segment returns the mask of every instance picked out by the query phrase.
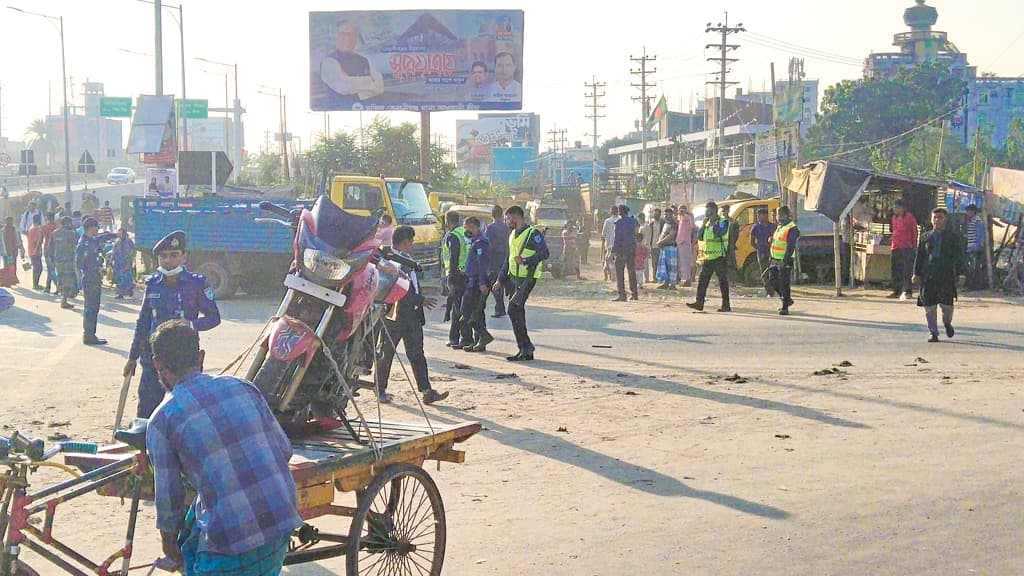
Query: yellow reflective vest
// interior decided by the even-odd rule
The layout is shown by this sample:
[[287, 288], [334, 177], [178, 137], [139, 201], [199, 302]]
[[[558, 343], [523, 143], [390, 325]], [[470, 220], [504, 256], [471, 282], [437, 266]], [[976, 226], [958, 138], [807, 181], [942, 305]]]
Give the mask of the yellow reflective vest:
[[730, 230], [728, 229], [722, 237], [716, 237], [714, 233], [714, 224], [705, 224], [703, 235], [705, 261], [714, 261], [725, 257], [727, 253]]
[[[537, 232], [536, 228], [532, 226], [528, 226], [523, 232], [516, 234], [513, 229], [509, 236], [509, 257], [508, 264], [509, 276], [517, 278], [526, 278], [530, 276], [528, 265], [519, 265], [516, 261], [516, 257], [520, 256], [525, 259], [536, 254], [536, 251], [526, 247], [526, 244], [533, 234]], [[539, 262], [535, 267], [533, 274], [533, 278], [540, 279], [543, 273], [542, 267]]]
[[[454, 235], [458, 239], [460, 247], [458, 267], [460, 271], [465, 271], [469, 253], [470, 244], [465, 231], [464, 227], [460, 225], [449, 232], [450, 235]], [[445, 276], [449, 276], [451, 271], [449, 270], [451, 256], [448, 241], [448, 236], [445, 236], [443, 241], [442, 250], [442, 264]]]
[[795, 222], [791, 221], [783, 225], [778, 226], [773, 234], [770, 249], [770, 257], [775, 260], [783, 260], [787, 252], [789, 231], [796, 226]]

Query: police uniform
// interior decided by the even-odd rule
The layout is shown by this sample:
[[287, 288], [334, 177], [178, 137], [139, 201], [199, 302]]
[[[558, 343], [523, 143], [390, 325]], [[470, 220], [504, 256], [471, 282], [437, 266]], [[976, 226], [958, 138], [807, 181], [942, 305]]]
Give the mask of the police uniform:
[[727, 217], [720, 217], [711, 222], [706, 218], [698, 234], [698, 239], [704, 243], [704, 260], [698, 282], [696, 302], [687, 304], [687, 306], [699, 311], [703, 310], [707, 291], [712, 275], [717, 276], [721, 292], [722, 304], [720, 312], [731, 312], [728, 277], [727, 276], [728, 263], [734, 243], [731, 222]]
[[[506, 358], [511, 361], [532, 360], [535, 348], [530, 340], [527, 329], [525, 305], [537, 281], [542, 275], [541, 262], [547, 259], [550, 254], [542, 233], [532, 226], [524, 224], [523, 228], [510, 231], [509, 239], [509, 253], [500, 275], [503, 285], [512, 293], [507, 309], [519, 350], [519, 354]], [[516, 257], [522, 257], [523, 265], [516, 262]]]
[[472, 352], [484, 351], [487, 344], [494, 340], [486, 328], [485, 312], [487, 292], [481, 292], [480, 287], [490, 288], [490, 243], [482, 229], [472, 239], [472, 244], [469, 250], [466, 267], [467, 284], [462, 301], [461, 336], [460, 341], [463, 345], [464, 350]]
[[770, 251], [769, 281], [782, 301], [782, 306], [779, 310], [780, 315], [788, 315], [788, 309], [793, 303], [791, 296], [791, 279], [794, 255], [800, 233], [794, 221], [790, 220], [785, 223], [780, 222], [771, 238]]
[[444, 274], [447, 279], [448, 299], [451, 315], [448, 344], [452, 347], [457, 349], [468, 343], [461, 342], [462, 326], [462, 312], [461, 305], [467, 282], [465, 271], [469, 252], [469, 241], [463, 226], [459, 225], [451, 230], [445, 235], [442, 247], [442, 263], [444, 270]]
[[[164, 391], [158, 379], [152, 358], [149, 342], [150, 334], [163, 322], [174, 319], [183, 319], [189, 321], [194, 329], [200, 332], [215, 328], [220, 322], [220, 316], [213, 293], [204, 276], [182, 269], [180, 273], [170, 276], [158, 271], [147, 279], [144, 299], [137, 322], [133, 341], [128, 361], [141, 361], [142, 371], [139, 393], [138, 418], [148, 418], [163, 399]], [[152, 251], [156, 255], [165, 250], [186, 250], [186, 234], [179, 230], [169, 234], [155, 244]]]
[[[94, 235], [82, 235], [75, 250], [75, 265], [81, 277], [81, 283], [84, 295], [83, 328], [83, 343], [91, 345], [106, 345], [106, 341], [97, 337], [96, 332], [101, 295], [103, 270], [102, 251], [103, 242], [109, 240], [110, 234]], [[88, 217], [83, 222], [83, 229], [98, 229], [98, 223], [94, 218]]]

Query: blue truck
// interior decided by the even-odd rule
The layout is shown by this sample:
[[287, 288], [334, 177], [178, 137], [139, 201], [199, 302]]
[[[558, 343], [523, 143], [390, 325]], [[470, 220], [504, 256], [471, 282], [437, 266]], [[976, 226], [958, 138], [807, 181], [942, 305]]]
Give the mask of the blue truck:
[[[272, 217], [258, 208], [260, 200], [220, 197], [155, 198], [130, 198], [132, 220], [130, 225], [134, 230], [136, 242], [142, 252], [147, 273], [155, 270], [156, 264], [149, 250], [159, 239], [175, 229], [184, 230], [188, 237], [188, 269], [206, 276], [218, 299], [229, 298], [240, 290], [252, 295], [266, 294], [279, 286], [292, 261], [293, 234], [289, 228], [277, 225], [256, 223], [254, 219]], [[289, 209], [313, 206], [311, 201], [276, 201]]]

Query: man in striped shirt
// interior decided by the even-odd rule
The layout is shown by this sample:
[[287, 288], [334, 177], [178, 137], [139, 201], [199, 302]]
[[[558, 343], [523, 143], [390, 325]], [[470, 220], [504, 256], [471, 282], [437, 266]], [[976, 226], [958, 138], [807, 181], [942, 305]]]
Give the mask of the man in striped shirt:
[[[292, 446], [259, 391], [251, 383], [232, 377], [216, 377], [202, 374], [204, 352], [199, 349], [198, 335], [185, 320], [172, 320], [161, 324], [151, 338], [154, 366], [168, 394], [152, 416], [147, 429], [147, 447], [154, 470], [157, 519], [165, 556], [183, 569], [186, 575], [254, 576], [275, 575], [280, 571], [292, 532], [303, 524], [297, 512], [296, 489], [288, 464]], [[198, 494], [187, 514], [184, 506], [185, 480]]]
[[985, 264], [986, 230], [985, 223], [978, 216], [978, 209], [976, 205], [972, 204], [965, 209], [966, 217], [963, 224], [966, 246], [967, 290], [977, 290], [986, 287], [982, 272]]

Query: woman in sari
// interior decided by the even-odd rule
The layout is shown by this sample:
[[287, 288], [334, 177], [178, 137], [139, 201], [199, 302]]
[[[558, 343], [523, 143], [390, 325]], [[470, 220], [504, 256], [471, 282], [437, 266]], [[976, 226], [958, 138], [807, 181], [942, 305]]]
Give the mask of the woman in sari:
[[111, 254], [113, 267], [113, 274], [116, 291], [115, 299], [133, 298], [135, 283], [135, 271], [134, 267], [136, 254], [135, 244], [125, 229], [120, 228], [117, 239], [114, 243]]
[[0, 233], [0, 256], [2, 260], [2, 269], [0, 269], [0, 287], [10, 287], [19, 283], [16, 266], [18, 256], [25, 259], [25, 253], [20, 233], [13, 223], [13, 217], [7, 217]]

